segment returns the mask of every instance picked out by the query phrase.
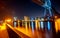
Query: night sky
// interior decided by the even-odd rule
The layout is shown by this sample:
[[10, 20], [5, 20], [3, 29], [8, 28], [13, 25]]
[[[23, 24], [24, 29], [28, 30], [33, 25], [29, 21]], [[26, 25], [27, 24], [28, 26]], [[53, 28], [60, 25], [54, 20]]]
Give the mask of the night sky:
[[[11, 17], [16, 16], [19, 18], [23, 18], [23, 16], [36, 17], [42, 17], [43, 16], [44, 8], [40, 6], [39, 5], [34, 3], [34, 2], [31, 1], [33, 0], [8, 0], [4, 1], [0, 1], [0, 18], [2, 18], [6, 16], [13, 16]], [[60, 14], [60, 0], [51, 0], [53, 8], [54, 7]]]

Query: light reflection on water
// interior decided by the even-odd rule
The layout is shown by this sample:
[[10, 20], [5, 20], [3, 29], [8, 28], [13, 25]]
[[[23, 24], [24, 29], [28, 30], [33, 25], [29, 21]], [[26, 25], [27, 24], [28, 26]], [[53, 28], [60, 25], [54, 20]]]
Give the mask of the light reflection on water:
[[[37, 29], [32, 29], [32, 32], [33, 38], [53, 38], [52, 35], [51, 23], [49, 21], [45, 23], [48, 23], [46, 24], [47, 28], [46, 26], [44, 31], [44, 25], [42, 21], [41, 25], [41, 29], [36, 28], [38, 29], [36, 30]], [[43, 28], [43, 29], [42, 30], [42, 28]]]
[[46, 31], [40, 30], [36, 30], [32, 31], [33, 38], [53, 38], [52, 35], [52, 29], [51, 31], [45, 30]]
[[[34, 21], [31, 21], [30, 29], [28, 26], [30, 25], [27, 25], [27, 27], [22, 27], [24, 28], [23, 30], [22, 28], [18, 30], [22, 30], [20, 31], [27, 35], [33, 38], [52, 38], [52, 32], [51, 27], [52, 29], [51, 25], [52, 27], [52, 23], [49, 22], [51, 21], [44, 22], [46, 21], [41, 21], [40, 23], [40, 27], [36, 27], [38, 28], [36, 30], [35, 23]], [[37, 24], [37, 26], [38, 26], [38, 25]], [[25, 29], [26, 28], [28, 29]], [[40, 28], [40, 29], [39, 30], [39, 28]]]
[[46, 29], [47, 30], [43, 30], [38, 28], [37, 30], [35, 29], [32, 30], [31, 28], [27, 29], [26, 29], [23, 27], [19, 28], [17, 28], [19, 31], [23, 33], [32, 38], [53, 38], [52, 35], [52, 30], [50, 30], [50, 31]]

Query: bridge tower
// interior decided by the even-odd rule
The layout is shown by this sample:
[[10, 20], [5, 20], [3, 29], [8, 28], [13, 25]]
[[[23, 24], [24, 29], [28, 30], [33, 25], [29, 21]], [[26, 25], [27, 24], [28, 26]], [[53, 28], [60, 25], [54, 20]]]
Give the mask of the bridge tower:
[[51, 27], [50, 26], [51, 23], [50, 22], [51, 17], [53, 17], [52, 9], [51, 4], [51, 0], [34, 0], [32, 1], [39, 5], [43, 7], [44, 9], [44, 19], [45, 17], [48, 21], [47, 22], [47, 28], [49, 31]]

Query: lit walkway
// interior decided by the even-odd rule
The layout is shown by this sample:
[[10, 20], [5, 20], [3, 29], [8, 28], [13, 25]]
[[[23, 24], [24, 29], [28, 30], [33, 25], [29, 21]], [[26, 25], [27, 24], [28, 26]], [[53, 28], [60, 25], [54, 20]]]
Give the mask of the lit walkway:
[[22, 38], [31, 38], [21, 32], [17, 30], [13, 27], [11, 25], [7, 24], [7, 26], [20, 36]]

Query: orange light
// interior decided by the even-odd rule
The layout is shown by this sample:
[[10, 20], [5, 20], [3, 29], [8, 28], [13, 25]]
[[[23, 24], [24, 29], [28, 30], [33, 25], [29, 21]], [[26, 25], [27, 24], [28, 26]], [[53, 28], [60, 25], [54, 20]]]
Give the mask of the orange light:
[[6, 28], [6, 23], [3, 23], [0, 27], [1, 30], [5, 30]]
[[58, 25], [56, 21], [55, 23], [55, 29], [57, 33], [58, 31]]
[[58, 18], [56, 15], [55, 18]]
[[56, 19], [55, 22], [55, 27], [57, 33], [59, 29], [60, 32], [60, 18], [58, 19]]
[[11, 19], [7, 19], [7, 20], [4, 21], [7, 22], [8, 22], [8, 23], [12, 21]]

